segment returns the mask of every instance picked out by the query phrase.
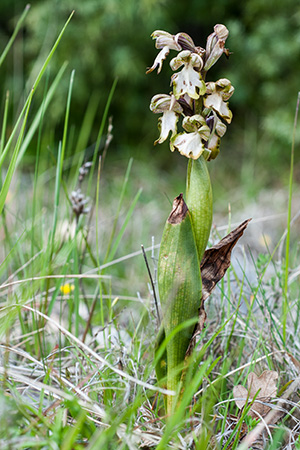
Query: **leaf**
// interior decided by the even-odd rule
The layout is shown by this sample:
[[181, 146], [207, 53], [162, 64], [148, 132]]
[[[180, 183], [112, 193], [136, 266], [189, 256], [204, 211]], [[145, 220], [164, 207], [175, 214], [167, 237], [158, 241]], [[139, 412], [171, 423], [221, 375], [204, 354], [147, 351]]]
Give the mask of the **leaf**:
[[247, 226], [251, 219], [248, 219], [240, 224], [236, 229], [231, 232], [215, 245], [205, 251], [204, 255], [201, 262], [202, 290], [202, 303], [208, 298], [215, 286], [224, 276], [231, 262], [231, 252], [234, 247], [243, 234]]
[[[180, 383], [182, 369], [184, 365], [186, 351], [189, 345], [198, 316], [198, 312], [201, 296], [201, 278], [197, 248], [195, 242], [191, 215], [181, 193], [173, 202], [173, 208], [165, 225], [160, 250], [158, 262], [158, 273], [157, 277], [162, 315], [162, 323], [166, 344], [166, 352], [163, 352], [156, 365], [158, 381], [167, 372], [167, 389], [177, 391]], [[177, 399], [173, 396], [167, 396], [167, 413], [173, 411]], [[160, 333], [158, 345], [160, 344], [162, 335]]]
[[239, 409], [241, 409], [248, 403], [252, 401], [255, 397], [256, 401], [251, 406], [249, 413], [249, 415], [253, 418], [262, 416], [263, 417], [272, 409], [264, 403], [268, 402], [272, 398], [276, 397], [278, 376], [277, 372], [266, 370], [259, 377], [253, 372], [249, 373], [247, 380], [248, 389], [241, 385], [235, 386], [233, 390], [233, 394], [236, 399], [235, 402]]
[[291, 395], [299, 389], [300, 383], [300, 377], [297, 377], [291, 384], [280, 398], [280, 404], [281, 408], [272, 409], [256, 427], [252, 430], [248, 434], [243, 440], [239, 448], [247, 449], [251, 447], [255, 441], [255, 444], [258, 439], [261, 440], [264, 429], [270, 424], [276, 424], [281, 417], [286, 414], [285, 410], [290, 408], [290, 404], [287, 400]]
[[224, 276], [231, 262], [231, 254], [232, 250], [245, 231], [251, 219], [248, 219], [240, 224], [240, 225], [221, 240], [215, 245], [205, 251], [200, 265], [202, 282], [202, 296], [199, 311], [199, 319], [194, 331], [190, 344], [187, 351], [187, 356], [190, 355], [195, 343], [195, 338], [203, 330], [206, 319], [206, 313], [204, 307], [204, 302], [209, 296], [216, 285]]

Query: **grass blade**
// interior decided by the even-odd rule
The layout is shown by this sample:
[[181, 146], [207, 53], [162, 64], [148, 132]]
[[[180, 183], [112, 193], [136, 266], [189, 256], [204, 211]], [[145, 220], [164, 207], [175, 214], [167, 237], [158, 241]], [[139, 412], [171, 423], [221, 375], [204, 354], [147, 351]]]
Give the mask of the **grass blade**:
[[21, 144], [24, 134], [27, 121], [32, 98], [33, 94], [33, 90], [31, 92], [26, 110], [25, 115], [19, 136], [12, 156], [6, 175], [0, 194], [0, 213], [2, 213], [6, 199], [9, 189], [12, 178], [16, 167], [18, 154], [20, 149]]
[[286, 329], [287, 325], [288, 303], [288, 288], [289, 266], [289, 259], [290, 241], [291, 219], [292, 192], [293, 188], [293, 181], [294, 161], [294, 157], [295, 141], [297, 124], [299, 107], [300, 99], [300, 91], [298, 95], [295, 114], [292, 143], [291, 152], [290, 170], [289, 181], [289, 191], [288, 206], [287, 225], [286, 248], [285, 261], [284, 284], [284, 288], [283, 295], [284, 293], [283, 304], [283, 309], [282, 313], [283, 319], [283, 339], [286, 343]]
[[36, 114], [34, 119], [31, 124], [27, 132], [23, 142], [19, 153], [18, 160], [17, 164], [19, 164], [25, 153], [36, 131], [39, 126], [43, 116], [49, 105], [60, 82], [68, 64], [69, 63], [65, 62], [60, 69], [50, 87], [42, 104]]
[[30, 4], [27, 4], [19, 20], [18, 21], [14, 31], [10, 39], [0, 57], [0, 68], [3, 63], [12, 45], [15, 40], [20, 29], [23, 24], [30, 9]]

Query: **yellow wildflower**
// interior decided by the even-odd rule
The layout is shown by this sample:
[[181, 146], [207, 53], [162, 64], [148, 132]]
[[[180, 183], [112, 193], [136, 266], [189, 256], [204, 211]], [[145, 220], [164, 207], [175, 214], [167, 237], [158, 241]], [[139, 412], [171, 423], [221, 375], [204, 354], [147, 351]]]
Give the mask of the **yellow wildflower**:
[[74, 285], [72, 284], [67, 283], [63, 285], [60, 288], [60, 290], [63, 295], [67, 295], [71, 293], [73, 290], [74, 292]]

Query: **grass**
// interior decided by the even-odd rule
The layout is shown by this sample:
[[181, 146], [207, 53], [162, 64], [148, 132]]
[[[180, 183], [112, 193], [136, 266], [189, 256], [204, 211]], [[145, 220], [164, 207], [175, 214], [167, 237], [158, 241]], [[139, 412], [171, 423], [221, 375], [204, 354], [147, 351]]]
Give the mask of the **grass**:
[[[247, 409], [240, 413], [235, 405], [232, 388], [245, 383], [248, 373], [268, 369], [278, 371], [280, 388], [287, 386], [278, 396], [284, 395], [290, 383], [299, 378], [300, 360], [299, 252], [297, 239], [285, 259], [280, 238], [261, 254], [251, 239], [238, 249], [229, 272], [206, 303], [207, 326], [197, 343], [192, 358], [198, 369], [194, 379], [187, 372], [187, 386], [181, 405], [170, 419], [164, 416], [163, 391], [155, 384], [153, 359], [157, 320], [153, 296], [139, 244], [145, 245], [154, 280], [160, 235], [171, 206], [165, 196], [172, 184], [178, 191], [178, 177], [164, 177], [155, 171], [155, 159], [147, 167], [137, 161], [115, 162], [104, 149], [112, 89], [103, 116], [94, 153], [87, 159], [84, 150], [89, 142], [89, 133], [96, 118], [97, 98], [91, 101], [85, 113], [82, 128], [72, 132], [72, 89], [76, 89], [76, 74], [72, 73], [66, 98], [66, 113], [61, 142], [50, 142], [51, 151], [45, 152], [44, 126], [47, 120], [47, 106], [55, 97], [55, 87], [65, 75], [65, 66], [51, 84], [46, 69], [64, 32], [65, 26], [47, 58], [20, 114], [13, 123], [9, 123], [9, 100], [4, 104], [1, 134], [1, 168], [7, 168], [0, 195], [2, 230], [0, 305], [1, 360], [0, 371], [0, 441], [2, 449], [88, 449], [187, 448], [202, 449], [211, 448], [238, 449], [242, 438], [257, 425], [247, 419]], [[265, 449], [300, 448], [299, 397], [297, 387], [281, 406], [283, 414], [275, 426], [267, 426]], [[33, 141], [37, 144], [37, 155], [34, 173], [26, 173], [22, 166], [26, 149]], [[80, 189], [91, 210], [86, 214], [75, 214], [75, 205], [71, 201], [71, 192]], [[36, 89], [44, 89], [44, 100], [33, 117], [30, 103]], [[211, 243], [216, 242], [229, 225], [223, 220], [211, 235]], [[265, 217], [258, 216], [249, 227], [250, 236], [256, 235]], [[78, 178], [78, 170], [87, 161], [94, 163], [81, 182]], [[288, 238], [292, 243], [292, 235], [288, 225]], [[228, 220], [232, 228], [235, 218]], [[271, 404], [281, 405], [275, 398]], [[284, 236], [284, 228], [277, 226]]]

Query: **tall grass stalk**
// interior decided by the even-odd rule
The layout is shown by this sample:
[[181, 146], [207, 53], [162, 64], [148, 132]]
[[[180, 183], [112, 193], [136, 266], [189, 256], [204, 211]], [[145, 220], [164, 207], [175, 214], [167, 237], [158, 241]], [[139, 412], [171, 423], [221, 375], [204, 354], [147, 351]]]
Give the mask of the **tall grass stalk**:
[[[39, 169], [42, 131], [44, 116], [46, 105], [47, 91], [49, 79], [49, 74], [46, 80], [43, 98], [38, 124], [38, 135], [36, 151], [35, 163], [34, 178], [33, 192], [32, 213], [32, 221], [31, 228], [32, 232], [31, 245], [31, 257], [35, 256], [34, 255], [34, 247], [35, 241], [41, 237], [37, 235], [35, 224], [37, 204], [39, 200], [37, 195], [38, 181]], [[22, 150], [22, 148], [19, 155], [20, 158]]]
[[60, 170], [59, 176], [61, 180], [62, 175], [62, 171], [65, 154], [66, 151], [67, 137], [69, 125], [69, 121], [71, 102], [73, 86], [74, 82], [75, 70], [72, 70], [70, 78], [68, 93], [66, 108], [64, 124], [63, 134], [60, 159], [61, 157]]
[[110, 236], [107, 247], [106, 252], [104, 259], [104, 264], [107, 262], [109, 254], [110, 254], [112, 243], [115, 236], [115, 233], [119, 216], [124, 199], [125, 194], [128, 183], [133, 161], [132, 157], [129, 161], [125, 175], [124, 181], [122, 187], [121, 193], [119, 199], [119, 201], [115, 218]]
[[46, 81], [45, 88], [45, 94], [41, 105], [31, 123], [27, 131], [21, 146], [17, 163], [18, 165], [21, 161], [37, 130], [41, 128], [41, 124], [43, 121], [43, 117], [50, 103], [53, 98], [58, 86], [61, 81], [67, 67], [69, 63], [65, 62], [61, 67], [49, 88], [48, 85], [48, 81]]
[[[3, 117], [1, 133], [0, 148], [0, 157], [1, 157], [4, 147], [5, 139], [7, 128], [7, 123], [9, 104], [9, 91], [7, 91], [5, 101]], [[13, 243], [12, 243], [10, 234], [8, 228], [6, 217], [5, 207], [2, 210], [2, 221], [4, 229], [5, 235], [5, 244], [10, 250], [13, 246]], [[2, 189], [2, 175], [0, 170], [0, 189]]]
[[4, 148], [4, 146], [6, 133], [7, 127], [8, 108], [9, 104], [9, 91], [7, 91], [5, 101], [3, 117], [1, 133], [0, 150], [0, 154], [1, 156]]
[[93, 175], [96, 165], [97, 160], [97, 156], [100, 146], [103, 133], [109, 110], [110, 105], [117, 85], [117, 79], [115, 79], [112, 86], [107, 100], [102, 118], [99, 129], [95, 146], [95, 150], [94, 150], [92, 163], [91, 174], [87, 190], [87, 195], [90, 195], [92, 184]]
[[[100, 256], [99, 233], [99, 196], [100, 188], [101, 166], [101, 158], [100, 156], [98, 163], [97, 179], [96, 192], [96, 257], [99, 276], [101, 274], [100, 263]], [[103, 328], [105, 323], [104, 314], [104, 309], [102, 293], [102, 284], [100, 278], [99, 280], [99, 284], [100, 306], [100, 322], [102, 326]], [[104, 338], [104, 334], [103, 332], [103, 336]]]
[[13, 175], [16, 167], [18, 154], [21, 146], [22, 141], [25, 131], [29, 112], [33, 93], [31, 90], [31, 94], [29, 97], [27, 105], [25, 112], [24, 118], [18, 138], [13, 152], [7, 172], [1, 189], [0, 196], [0, 213], [2, 213]]
[[300, 98], [300, 91], [298, 95], [295, 113], [292, 142], [291, 151], [290, 169], [289, 182], [289, 189], [287, 223], [286, 247], [285, 258], [284, 284], [283, 295], [284, 293], [283, 304], [282, 316], [283, 322], [283, 341], [286, 342], [286, 338], [287, 318], [289, 310], [288, 286], [289, 272], [290, 256], [289, 258], [290, 250], [290, 242], [291, 220], [292, 194], [293, 190], [293, 182], [294, 162], [294, 158], [295, 144], [297, 124], [299, 108]]
[[72, 164], [74, 160], [74, 158], [77, 159], [77, 165], [73, 164], [70, 168], [70, 173], [67, 182], [67, 186], [75, 186], [77, 182], [79, 170], [83, 163], [84, 159], [86, 156], [84, 151], [87, 147], [90, 136], [99, 104], [99, 95], [95, 94], [90, 97], [83, 119], [80, 129], [74, 152], [72, 156]]
[[27, 4], [22, 14], [17, 23], [13, 33], [10, 39], [2, 53], [0, 57], [0, 68], [3, 63], [13, 44], [21, 28], [24, 23], [28, 13], [30, 9], [30, 5], [28, 4]]

